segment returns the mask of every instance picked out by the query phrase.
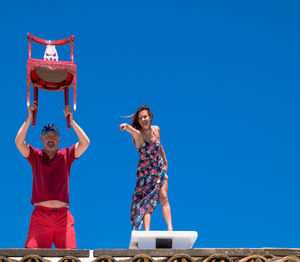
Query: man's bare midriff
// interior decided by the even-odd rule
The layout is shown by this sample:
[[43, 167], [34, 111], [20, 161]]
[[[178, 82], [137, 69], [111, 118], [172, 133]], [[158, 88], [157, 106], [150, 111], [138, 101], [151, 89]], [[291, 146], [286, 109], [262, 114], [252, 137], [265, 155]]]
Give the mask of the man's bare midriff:
[[46, 201], [35, 203], [34, 202], [34, 206], [42, 206], [52, 208], [56, 208], [67, 207], [68, 209], [69, 205], [67, 203], [57, 200], [48, 200], [50, 201]]

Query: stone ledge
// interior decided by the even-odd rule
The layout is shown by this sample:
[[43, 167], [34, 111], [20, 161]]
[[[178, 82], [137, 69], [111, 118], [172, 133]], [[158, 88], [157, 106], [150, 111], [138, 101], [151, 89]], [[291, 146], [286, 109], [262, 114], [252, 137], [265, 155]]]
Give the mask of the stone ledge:
[[80, 257], [89, 257], [90, 255], [90, 250], [84, 249], [0, 249], [0, 256], [9, 257], [23, 257], [29, 255], [38, 255], [42, 257], [63, 257], [67, 256]]
[[255, 254], [266, 256], [276, 256], [281, 257], [293, 255], [296, 256], [300, 256], [300, 249], [276, 248], [197, 248], [193, 249], [97, 249], [93, 251], [94, 257], [98, 257], [104, 255], [108, 255], [114, 257], [132, 257], [139, 254], [143, 254], [148, 255], [154, 257], [170, 257], [179, 254], [186, 254], [192, 257], [207, 257], [219, 253], [225, 254], [230, 257], [245, 257], [250, 255]]
[[216, 254], [223, 254], [229, 257], [239, 259], [251, 256], [252, 255], [260, 255], [270, 259], [275, 257], [280, 258], [290, 256], [300, 257], [300, 249], [290, 248], [196, 248], [194, 249], [98, 249], [94, 250], [80, 249], [0, 249], [0, 257], [8, 257], [12, 258], [17, 257], [24, 257], [28, 255], [37, 255], [41, 257], [60, 258], [69, 256], [91, 260], [95, 259], [101, 256], [106, 256], [118, 258], [132, 257], [143, 254], [153, 257], [162, 257], [169, 258], [180, 254], [184, 254], [196, 258], [206, 258]]

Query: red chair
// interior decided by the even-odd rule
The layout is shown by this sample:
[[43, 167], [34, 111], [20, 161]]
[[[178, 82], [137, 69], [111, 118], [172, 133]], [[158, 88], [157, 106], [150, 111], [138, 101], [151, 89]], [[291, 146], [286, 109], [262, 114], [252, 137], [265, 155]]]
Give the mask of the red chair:
[[[69, 105], [69, 88], [74, 87], [73, 98], [73, 107], [76, 111], [76, 93], [77, 71], [77, 67], [74, 63], [73, 51], [74, 41], [74, 36], [64, 39], [55, 41], [40, 39], [28, 33], [27, 35], [28, 39], [28, 50], [27, 73], [27, 106], [30, 106], [30, 83], [34, 88], [34, 100], [38, 105], [38, 89], [49, 91], [60, 91], [64, 90], [65, 105]], [[58, 61], [58, 55], [55, 46], [65, 45], [70, 43], [71, 47], [71, 61]], [[44, 55], [44, 60], [36, 59], [31, 58], [31, 40], [39, 44], [47, 46]], [[37, 108], [33, 114], [32, 126], [35, 126], [37, 113]], [[68, 127], [70, 130], [70, 120], [68, 115], [67, 122]]]

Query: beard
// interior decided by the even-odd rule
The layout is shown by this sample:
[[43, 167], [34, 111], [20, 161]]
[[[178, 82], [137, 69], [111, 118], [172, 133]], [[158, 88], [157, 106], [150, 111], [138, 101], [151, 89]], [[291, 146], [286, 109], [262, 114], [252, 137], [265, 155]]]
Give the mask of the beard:
[[57, 149], [56, 147], [56, 143], [52, 141], [48, 141], [46, 144], [47, 151], [48, 150], [53, 151]]

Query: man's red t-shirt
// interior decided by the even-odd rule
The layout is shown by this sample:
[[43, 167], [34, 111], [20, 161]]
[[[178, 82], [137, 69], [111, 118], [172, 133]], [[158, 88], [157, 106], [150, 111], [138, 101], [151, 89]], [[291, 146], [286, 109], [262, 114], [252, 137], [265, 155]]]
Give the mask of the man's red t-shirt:
[[44, 152], [29, 145], [30, 153], [27, 159], [32, 166], [33, 176], [32, 198], [31, 201], [32, 204], [45, 201], [52, 200], [58, 200], [69, 204], [69, 184], [70, 172], [71, 166], [75, 159], [75, 145], [69, 148], [65, 148], [61, 150], [58, 150], [54, 158], [50, 160]]

